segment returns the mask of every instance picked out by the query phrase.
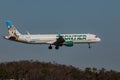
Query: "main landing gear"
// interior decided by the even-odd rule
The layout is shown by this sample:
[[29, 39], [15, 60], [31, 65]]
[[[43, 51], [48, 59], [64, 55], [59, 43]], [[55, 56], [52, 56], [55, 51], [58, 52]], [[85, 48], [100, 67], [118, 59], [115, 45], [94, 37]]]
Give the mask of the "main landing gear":
[[[59, 46], [55, 46], [55, 49], [58, 50], [59, 48]], [[49, 47], [48, 45], [48, 49], [52, 49], [52, 48], [51, 44]]]
[[59, 46], [55, 46], [55, 49], [58, 50], [59, 48]]
[[52, 49], [52, 48], [51, 44], [48, 48], [48, 49]]

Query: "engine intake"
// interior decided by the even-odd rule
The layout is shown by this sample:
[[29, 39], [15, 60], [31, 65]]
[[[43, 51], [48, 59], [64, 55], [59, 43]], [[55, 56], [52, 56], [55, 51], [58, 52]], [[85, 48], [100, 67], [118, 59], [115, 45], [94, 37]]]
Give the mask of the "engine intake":
[[72, 47], [74, 43], [71, 41], [67, 41], [66, 43], [65, 41], [65, 46]]

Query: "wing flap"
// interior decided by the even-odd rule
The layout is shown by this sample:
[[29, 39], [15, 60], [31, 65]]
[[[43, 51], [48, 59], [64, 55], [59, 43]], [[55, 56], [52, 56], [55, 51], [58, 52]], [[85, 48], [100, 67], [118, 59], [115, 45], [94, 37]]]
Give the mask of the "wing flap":
[[52, 40], [45, 43], [49, 44], [53, 44], [57, 41], [56, 40]]

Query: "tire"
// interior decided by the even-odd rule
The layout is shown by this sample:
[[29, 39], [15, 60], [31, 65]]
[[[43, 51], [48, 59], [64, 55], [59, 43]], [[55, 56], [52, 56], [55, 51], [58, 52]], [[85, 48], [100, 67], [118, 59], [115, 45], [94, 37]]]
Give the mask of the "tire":
[[48, 49], [52, 49], [52, 48], [51, 44], [48, 48]]
[[58, 50], [59, 48], [59, 46], [55, 46], [55, 49]]

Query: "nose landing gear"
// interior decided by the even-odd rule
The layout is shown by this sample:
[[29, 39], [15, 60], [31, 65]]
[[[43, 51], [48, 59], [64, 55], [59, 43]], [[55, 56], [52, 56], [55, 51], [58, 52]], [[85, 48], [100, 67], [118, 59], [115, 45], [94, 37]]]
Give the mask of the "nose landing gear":
[[88, 48], [91, 48], [91, 46], [89, 42], [88, 44]]

